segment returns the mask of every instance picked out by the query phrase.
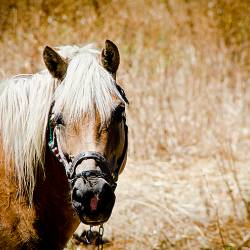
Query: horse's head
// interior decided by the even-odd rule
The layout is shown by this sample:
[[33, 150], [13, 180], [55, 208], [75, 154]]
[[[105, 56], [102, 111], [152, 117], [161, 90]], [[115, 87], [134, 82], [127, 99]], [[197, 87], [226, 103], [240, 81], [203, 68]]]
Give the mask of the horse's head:
[[62, 56], [63, 52], [59, 54], [47, 46], [44, 51], [44, 60], [49, 72], [58, 80], [58, 86], [55, 91], [54, 98], [54, 102], [51, 108], [49, 119], [49, 146], [56, 158], [65, 169], [70, 184], [72, 195], [72, 203], [82, 222], [92, 225], [97, 225], [107, 221], [111, 214], [115, 201], [115, 196], [114, 192], [118, 176], [125, 166], [127, 153], [127, 130], [125, 112], [127, 100], [123, 91], [120, 86], [116, 84], [115, 78], [119, 63], [119, 53], [116, 45], [110, 41], [106, 41], [105, 46], [101, 54], [101, 63], [99, 63], [96, 50], [90, 49], [79, 51], [68, 58]]

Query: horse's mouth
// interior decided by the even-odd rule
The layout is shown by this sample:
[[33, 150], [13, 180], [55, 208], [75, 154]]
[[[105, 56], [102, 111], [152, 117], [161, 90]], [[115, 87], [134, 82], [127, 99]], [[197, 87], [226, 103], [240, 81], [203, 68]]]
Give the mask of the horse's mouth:
[[115, 202], [115, 196], [114, 192], [109, 184], [104, 180], [99, 179], [92, 187], [85, 185], [87, 184], [82, 185], [82, 180], [77, 181], [75, 186], [72, 192], [72, 204], [80, 219], [84, 224], [93, 225], [98, 225], [102, 224], [108, 220], [112, 212], [113, 207]]
[[82, 223], [89, 225], [94, 225], [92, 226], [100, 225], [104, 223], [108, 220], [111, 215], [113, 207], [114, 204], [108, 204], [107, 208], [104, 210], [103, 211], [97, 210], [93, 212], [92, 210], [92, 212], [87, 209], [83, 209], [85, 208], [82, 206], [80, 207], [78, 203], [78, 202], [73, 201], [73, 206], [79, 217]]

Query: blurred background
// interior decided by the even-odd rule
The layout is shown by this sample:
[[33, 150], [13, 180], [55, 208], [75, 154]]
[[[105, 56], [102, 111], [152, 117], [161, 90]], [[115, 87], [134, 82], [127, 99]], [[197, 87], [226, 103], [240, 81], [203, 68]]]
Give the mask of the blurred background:
[[[117, 201], [111, 218], [105, 227], [105, 236], [110, 242], [103, 248], [115, 249], [249, 249], [250, 243], [250, 75], [250, 0], [244, 0], [124, 0], [15, 0], [0, 0], [0, 80], [21, 73], [34, 73], [44, 68], [41, 54], [45, 45], [54, 46], [71, 44], [82, 45], [94, 42], [100, 49], [107, 38], [114, 41], [120, 49], [121, 61], [117, 81], [124, 88], [130, 103], [128, 110], [129, 140], [129, 157], [127, 166], [119, 181], [117, 193]], [[68, 249], [83, 249], [82, 244], [78, 245], [72, 240], [68, 245]]]

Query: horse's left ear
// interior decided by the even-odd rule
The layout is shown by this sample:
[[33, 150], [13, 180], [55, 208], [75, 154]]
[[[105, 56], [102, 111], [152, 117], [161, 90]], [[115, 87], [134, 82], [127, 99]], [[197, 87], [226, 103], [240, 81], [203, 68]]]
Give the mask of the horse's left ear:
[[116, 45], [111, 41], [110, 40], [106, 40], [105, 44], [105, 48], [103, 48], [101, 56], [101, 60], [103, 65], [106, 70], [112, 74], [115, 79], [116, 76], [116, 72], [118, 68], [120, 62], [120, 58], [118, 49]]
[[45, 64], [52, 76], [58, 79], [62, 80], [64, 77], [66, 73], [68, 64], [65, 59], [61, 57], [58, 53], [51, 48], [47, 46], [46, 46], [43, 52], [43, 57]]

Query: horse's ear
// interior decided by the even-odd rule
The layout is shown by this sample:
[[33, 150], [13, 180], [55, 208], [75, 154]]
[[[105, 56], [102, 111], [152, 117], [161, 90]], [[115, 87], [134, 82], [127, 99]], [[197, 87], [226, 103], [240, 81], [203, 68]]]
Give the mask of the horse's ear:
[[112, 74], [114, 78], [115, 78], [118, 67], [120, 62], [120, 58], [118, 49], [116, 45], [111, 41], [110, 40], [106, 40], [105, 43], [105, 48], [103, 48], [101, 56], [101, 60], [103, 65], [106, 70]]
[[66, 73], [68, 64], [65, 59], [61, 57], [58, 53], [51, 48], [47, 46], [46, 46], [43, 52], [43, 57], [45, 64], [52, 76], [58, 79], [62, 80], [64, 77]]

